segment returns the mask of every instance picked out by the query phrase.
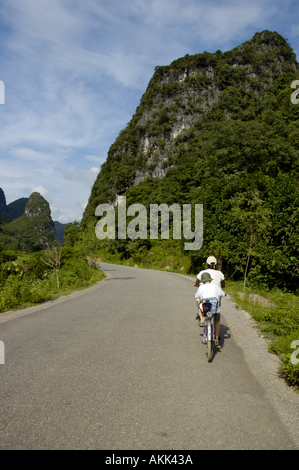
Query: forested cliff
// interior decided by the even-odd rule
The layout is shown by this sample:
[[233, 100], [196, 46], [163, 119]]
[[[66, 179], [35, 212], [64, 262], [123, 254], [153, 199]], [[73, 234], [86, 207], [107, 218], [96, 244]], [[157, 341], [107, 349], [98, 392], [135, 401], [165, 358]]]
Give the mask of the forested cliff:
[[39, 193], [35, 192], [28, 198], [22, 198], [7, 205], [4, 192], [0, 187], [0, 248], [28, 251], [33, 249], [36, 250], [44, 248], [46, 244], [54, 241], [55, 237], [54, 224], [51, 215], [50, 207], [48, 203]]
[[[201, 250], [190, 253], [190, 273], [210, 254], [218, 256], [227, 274], [243, 271], [248, 263], [251, 281], [270, 286], [277, 285], [295, 289], [299, 278], [299, 183], [299, 106], [291, 103], [291, 83], [299, 78], [297, 58], [287, 40], [275, 32], [256, 33], [252, 39], [228, 52], [203, 53], [178, 59], [168, 66], [157, 67], [135, 114], [111, 147], [92, 190], [82, 223], [83, 227], [92, 221], [96, 222], [95, 209], [101, 203], [114, 203], [118, 194], [126, 194], [128, 203], [154, 204], [191, 203], [204, 205], [204, 242]], [[135, 241], [135, 252], [131, 241], [110, 241], [104, 246], [125, 256], [142, 254], [143, 263], [147, 264], [152, 247], [151, 241]], [[178, 251], [184, 245], [177, 241]]]

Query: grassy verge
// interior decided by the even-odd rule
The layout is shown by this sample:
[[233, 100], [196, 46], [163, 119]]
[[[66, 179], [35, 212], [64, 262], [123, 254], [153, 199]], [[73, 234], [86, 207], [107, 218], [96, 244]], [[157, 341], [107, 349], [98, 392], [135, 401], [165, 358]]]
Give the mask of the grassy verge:
[[262, 334], [271, 339], [269, 347], [270, 352], [278, 354], [281, 359], [280, 373], [285, 377], [289, 384], [293, 385], [295, 390], [299, 393], [299, 364], [295, 364], [296, 360], [296, 352], [299, 348], [299, 343], [295, 348], [290, 347], [294, 341], [299, 341], [299, 296], [292, 294], [283, 292], [277, 289], [271, 291], [252, 289], [247, 288], [245, 296], [242, 294], [243, 290], [243, 282], [230, 282], [226, 289], [229, 292], [237, 306], [251, 314], [253, 318], [257, 321]]
[[105, 277], [105, 274], [98, 269], [89, 266], [86, 258], [82, 257], [73, 257], [65, 260], [62, 267], [59, 272], [60, 289], [57, 288], [56, 274], [54, 270], [48, 269], [45, 266], [40, 260], [40, 254], [34, 255], [20, 255], [15, 258], [13, 262], [9, 261], [1, 264], [0, 281], [1, 279], [0, 300], [0, 313], [11, 310], [36, 305], [87, 287], [93, 285]]
[[188, 274], [190, 266], [190, 258], [182, 253], [180, 247], [172, 240], [163, 240], [163, 244], [153, 241], [152, 242], [152, 247], [150, 251], [142, 248], [126, 258], [124, 257], [122, 253], [112, 252], [107, 249], [101, 249], [98, 255], [99, 259], [104, 262], [118, 264], [126, 266], [137, 266], [140, 268], [163, 270], [184, 274]]

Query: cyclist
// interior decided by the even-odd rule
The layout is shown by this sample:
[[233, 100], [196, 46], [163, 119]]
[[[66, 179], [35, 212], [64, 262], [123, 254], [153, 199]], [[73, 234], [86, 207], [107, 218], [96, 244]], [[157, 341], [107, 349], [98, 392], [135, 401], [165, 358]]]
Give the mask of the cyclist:
[[225, 286], [225, 280], [224, 276], [222, 272], [218, 270], [216, 270], [217, 260], [214, 256], [211, 256], [206, 259], [207, 269], [203, 270], [198, 274], [196, 282], [194, 285], [198, 288], [201, 279], [201, 275], [205, 272], [208, 272], [213, 278], [213, 284], [217, 284], [220, 288], [224, 288]]
[[[195, 287], [199, 287], [201, 281], [201, 277], [203, 273], [209, 273], [213, 280], [212, 279], [212, 284], [215, 284], [222, 289], [225, 287], [225, 283], [224, 276], [222, 272], [218, 270], [216, 270], [217, 260], [214, 256], [209, 256], [206, 261], [207, 266], [207, 270], [202, 270], [197, 276], [197, 278], [194, 285]], [[198, 313], [198, 314], [200, 318], [200, 326], [203, 326], [203, 320], [201, 311], [199, 305], [199, 301], [197, 301]], [[219, 302], [219, 307], [221, 304], [221, 298]]]
[[220, 297], [228, 295], [216, 284], [212, 284], [213, 280], [208, 272], [204, 272], [201, 276], [201, 282], [203, 283], [198, 289], [195, 295], [195, 299], [199, 299], [199, 306], [200, 318], [203, 325], [203, 316], [201, 306], [202, 300], [214, 297], [218, 298], [218, 310], [215, 316], [215, 348], [220, 349], [219, 341], [220, 325], [220, 310], [219, 303]]

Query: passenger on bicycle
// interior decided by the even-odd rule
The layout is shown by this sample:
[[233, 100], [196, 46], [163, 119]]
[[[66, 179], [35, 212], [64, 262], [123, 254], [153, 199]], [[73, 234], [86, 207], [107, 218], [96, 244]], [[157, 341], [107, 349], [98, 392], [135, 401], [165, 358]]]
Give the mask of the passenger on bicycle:
[[203, 326], [203, 322], [202, 303], [203, 299], [208, 299], [214, 297], [218, 298], [218, 310], [215, 316], [215, 348], [220, 349], [219, 341], [220, 325], [220, 312], [219, 301], [221, 297], [228, 295], [216, 284], [212, 284], [213, 279], [211, 277], [209, 273], [206, 272], [201, 275], [201, 282], [203, 283], [198, 289], [195, 295], [195, 299], [199, 299], [200, 304], [199, 305], [200, 319], [201, 321], [200, 326]]
[[[222, 289], [225, 287], [225, 283], [224, 276], [222, 272], [218, 270], [216, 270], [217, 260], [214, 256], [211, 256], [206, 259], [207, 268], [206, 270], [202, 270], [197, 276], [197, 277], [196, 281], [194, 285], [195, 287], [199, 287], [201, 281], [201, 277], [203, 273], [209, 273], [213, 280], [212, 279], [212, 284], [216, 284], [217, 285]], [[199, 316], [201, 316], [201, 313], [199, 305], [199, 301], [198, 300], [197, 304]], [[221, 306], [221, 298], [220, 301], [219, 306]], [[201, 321], [200, 326], [202, 326], [202, 322]]]
[[214, 256], [211, 256], [206, 259], [207, 269], [203, 270], [198, 274], [197, 279], [196, 287], [198, 287], [201, 280], [201, 276], [204, 272], [208, 272], [213, 278], [213, 280], [212, 284], [217, 284], [220, 288], [224, 288], [225, 286], [224, 274], [220, 271], [216, 270], [217, 260]]

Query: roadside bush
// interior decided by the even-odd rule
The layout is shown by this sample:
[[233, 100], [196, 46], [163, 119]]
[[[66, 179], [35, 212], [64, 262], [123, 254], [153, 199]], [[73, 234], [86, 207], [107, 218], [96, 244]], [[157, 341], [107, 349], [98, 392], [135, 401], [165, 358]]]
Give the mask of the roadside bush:
[[15, 253], [11, 252], [6, 252], [2, 251], [1, 253], [0, 251], [0, 264], [12, 261], [15, 261], [17, 259], [17, 255]]
[[1, 291], [0, 296], [0, 303], [1, 311], [8, 309], [12, 309], [18, 307], [22, 303], [27, 303], [30, 298], [30, 283], [25, 280], [19, 278], [14, 276], [10, 276], [7, 280], [5, 285]]
[[30, 291], [30, 303], [32, 303], [36, 304], [48, 301], [53, 299], [53, 291], [56, 287], [56, 284], [55, 275], [53, 272], [53, 275], [49, 275], [49, 277], [47, 281], [37, 280], [32, 283], [31, 282]]
[[31, 280], [38, 279], [43, 279], [45, 276], [49, 271], [49, 270], [45, 264], [41, 259], [42, 255], [42, 253], [35, 253], [30, 256], [30, 257], [28, 261], [26, 261], [26, 278]]
[[273, 341], [269, 350], [277, 354], [281, 357], [282, 361], [280, 368], [281, 373], [286, 379], [290, 383], [295, 386], [295, 390], [299, 392], [299, 364], [294, 364], [291, 360], [291, 355], [297, 350], [291, 348], [293, 341], [299, 340], [299, 327], [298, 330], [294, 331], [290, 334], [285, 336], [280, 337]]
[[[295, 350], [290, 347], [293, 341], [299, 340], [299, 314], [298, 310], [299, 300], [298, 296], [288, 293], [283, 292], [278, 289], [268, 290], [263, 290], [249, 289], [246, 296], [242, 298], [236, 294], [242, 290], [242, 282], [229, 283], [228, 291], [234, 295], [234, 299], [241, 307], [252, 315], [259, 323], [259, 327], [266, 336], [271, 337], [271, 342], [268, 350], [278, 355], [281, 359], [280, 371], [282, 375], [289, 383], [293, 385], [295, 390], [299, 392], [299, 364], [293, 364], [291, 357]], [[257, 294], [266, 299], [271, 303], [270, 307], [263, 306], [258, 302], [250, 301], [250, 294]]]
[[60, 271], [60, 290], [57, 289], [56, 276], [55, 270], [48, 268], [41, 260], [43, 253], [34, 253], [21, 258], [15, 257], [16, 261], [4, 263], [0, 265], [0, 312], [2, 312], [40, 303], [51, 300], [58, 295], [68, 293], [73, 289], [85, 287], [94, 283], [106, 276], [98, 269], [90, 267], [86, 259], [75, 254], [72, 249], [70, 251], [66, 251], [63, 265]]
[[87, 260], [78, 258], [70, 258], [65, 260], [64, 264], [60, 272], [60, 279], [61, 287], [72, 286], [79, 286], [87, 280], [89, 275], [90, 268], [89, 268]]

